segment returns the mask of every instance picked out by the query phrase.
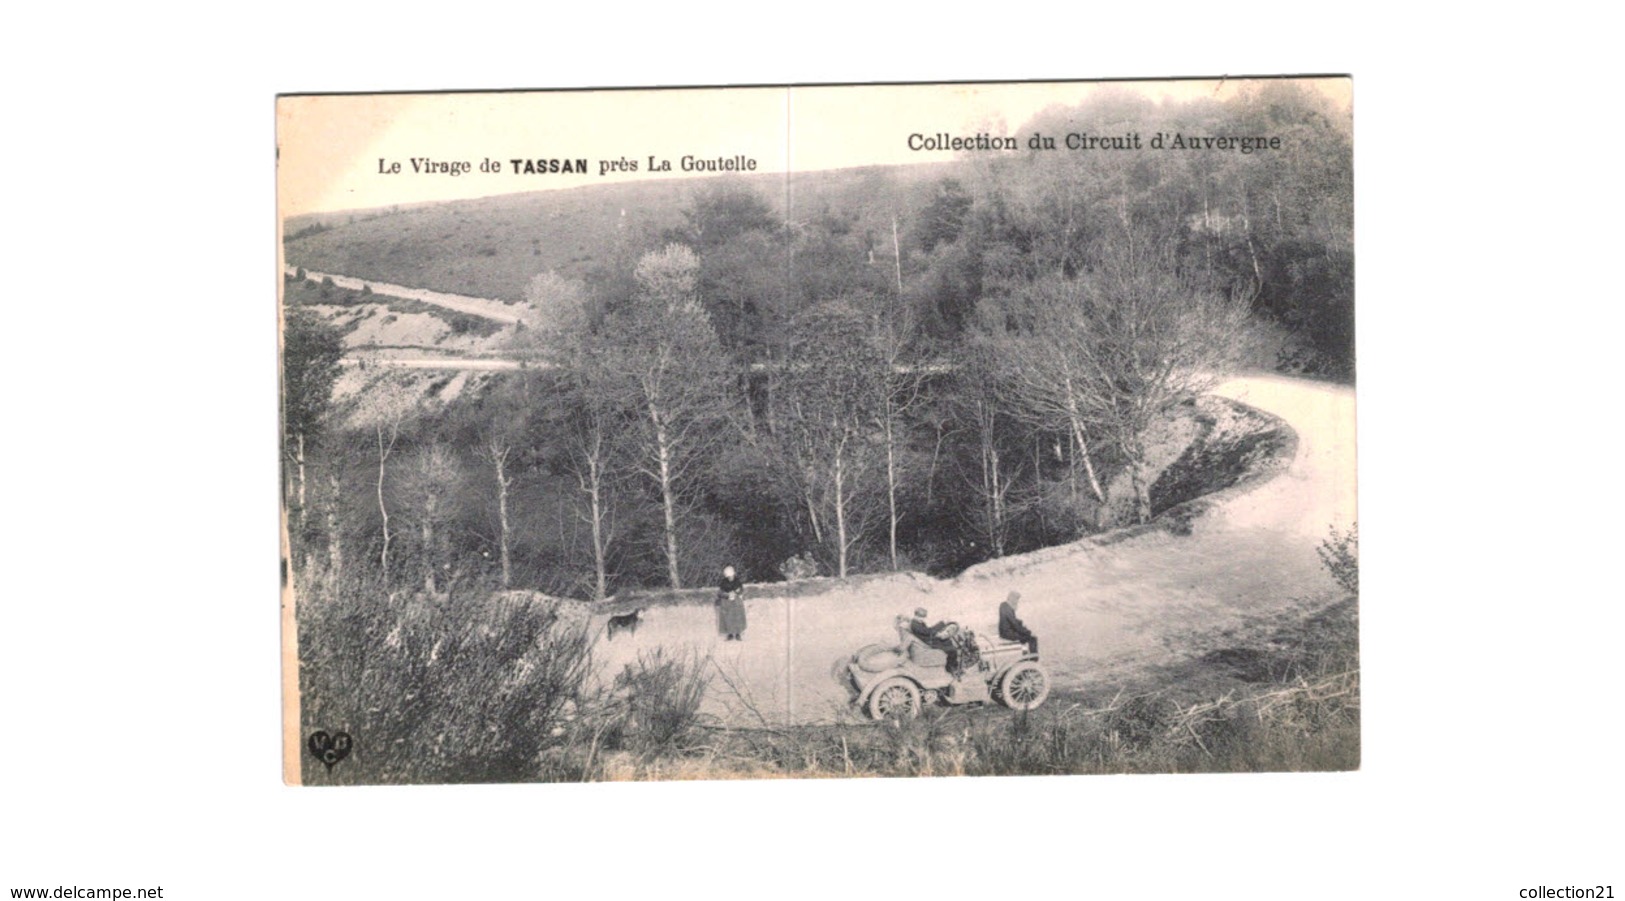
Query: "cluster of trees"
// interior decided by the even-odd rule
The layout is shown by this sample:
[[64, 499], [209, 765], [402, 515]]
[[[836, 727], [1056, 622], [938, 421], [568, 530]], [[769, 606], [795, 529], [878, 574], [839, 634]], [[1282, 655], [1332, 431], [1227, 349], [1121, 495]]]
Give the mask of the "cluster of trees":
[[[318, 323], [290, 314], [286, 336], [290, 502], [305, 557], [442, 590], [464, 560], [490, 581], [598, 598], [628, 585], [694, 585], [734, 561], [753, 579], [775, 578], [786, 559], [814, 557], [829, 574], [888, 567], [949, 568], [1154, 515], [1150, 437], [1186, 401], [1251, 352], [1260, 321], [1272, 323], [1325, 372], [1352, 372], [1352, 283], [1348, 136], [1320, 96], [1281, 83], [1233, 101], [1156, 106], [1126, 95], [1104, 95], [1081, 108], [1049, 111], [1023, 130], [1170, 130], [1283, 135], [1290, 154], [1059, 154], [974, 159], [912, 203], [882, 193], [848, 208], [802, 210], [792, 189], [784, 210], [737, 182], [707, 182], [695, 193], [679, 228], [617, 247], [602, 270], [581, 282], [545, 272], [531, 282], [526, 319], [508, 346], [527, 368], [485, 378], [424, 416], [425, 391], [385, 373], [339, 416], [325, 408], [338, 357]], [[317, 433], [324, 460], [320, 499], [307, 490], [306, 462]]]

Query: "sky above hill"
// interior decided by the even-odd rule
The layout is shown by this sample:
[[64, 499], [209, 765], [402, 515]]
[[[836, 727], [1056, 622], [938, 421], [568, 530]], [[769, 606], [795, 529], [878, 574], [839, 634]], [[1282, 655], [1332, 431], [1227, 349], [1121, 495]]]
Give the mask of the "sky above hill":
[[[489, 196], [641, 179], [707, 177], [731, 171], [764, 173], [939, 162], [979, 150], [955, 150], [951, 140], [1010, 137], [1025, 145], [1020, 127], [1047, 106], [1078, 104], [1100, 90], [1132, 91], [1156, 101], [1230, 97], [1251, 83], [1240, 80], [1081, 82], [364, 95], [279, 97], [277, 112], [279, 206], [283, 216]], [[1348, 79], [1322, 79], [1313, 84], [1347, 109], [1351, 88]]]

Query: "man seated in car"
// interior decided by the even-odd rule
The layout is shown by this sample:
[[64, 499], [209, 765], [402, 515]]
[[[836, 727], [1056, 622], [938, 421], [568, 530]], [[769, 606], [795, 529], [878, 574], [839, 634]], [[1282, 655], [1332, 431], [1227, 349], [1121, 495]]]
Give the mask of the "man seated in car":
[[934, 625], [927, 625], [928, 611], [922, 607], [915, 610], [912, 618], [906, 621], [905, 626], [908, 632], [930, 647], [945, 651], [949, 649], [949, 642], [944, 638], [944, 633], [951, 624], [944, 621], [940, 621]]
[[956, 623], [940, 621], [934, 625], [927, 625], [928, 611], [924, 608], [917, 608], [912, 619], [905, 621], [899, 616], [899, 627], [928, 647], [946, 653], [946, 667], [950, 674], [957, 678], [962, 675], [967, 667], [979, 660], [973, 636]]
[[1020, 593], [1012, 591], [999, 608], [998, 634], [1004, 641], [1019, 641], [1025, 643], [1029, 653], [1036, 654], [1038, 650], [1037, 636], [1017, 617], [1016, 610], [1020, 600]]

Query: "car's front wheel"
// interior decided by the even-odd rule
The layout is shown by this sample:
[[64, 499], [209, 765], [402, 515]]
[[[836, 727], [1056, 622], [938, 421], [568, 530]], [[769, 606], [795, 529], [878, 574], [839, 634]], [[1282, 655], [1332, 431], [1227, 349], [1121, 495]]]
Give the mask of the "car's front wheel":
[[1011, 667], [999, 681], [999, 699], [1009, 708], [1019, 710], [1030, 710], [1041, 705], [1049, 693], [1050, 681], [1045, 671], [1034, 661], [1023, 661]]

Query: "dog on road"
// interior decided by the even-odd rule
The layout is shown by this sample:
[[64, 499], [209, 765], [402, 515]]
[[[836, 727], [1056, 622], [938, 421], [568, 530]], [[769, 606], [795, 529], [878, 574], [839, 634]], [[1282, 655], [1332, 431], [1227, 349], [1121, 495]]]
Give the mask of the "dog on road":
[[611, 616], [607, 621], [606, 638], [612, 641], [617, 633], [623, 632], [634, 635], [641, 623], [641, 607], [628, 613]]

